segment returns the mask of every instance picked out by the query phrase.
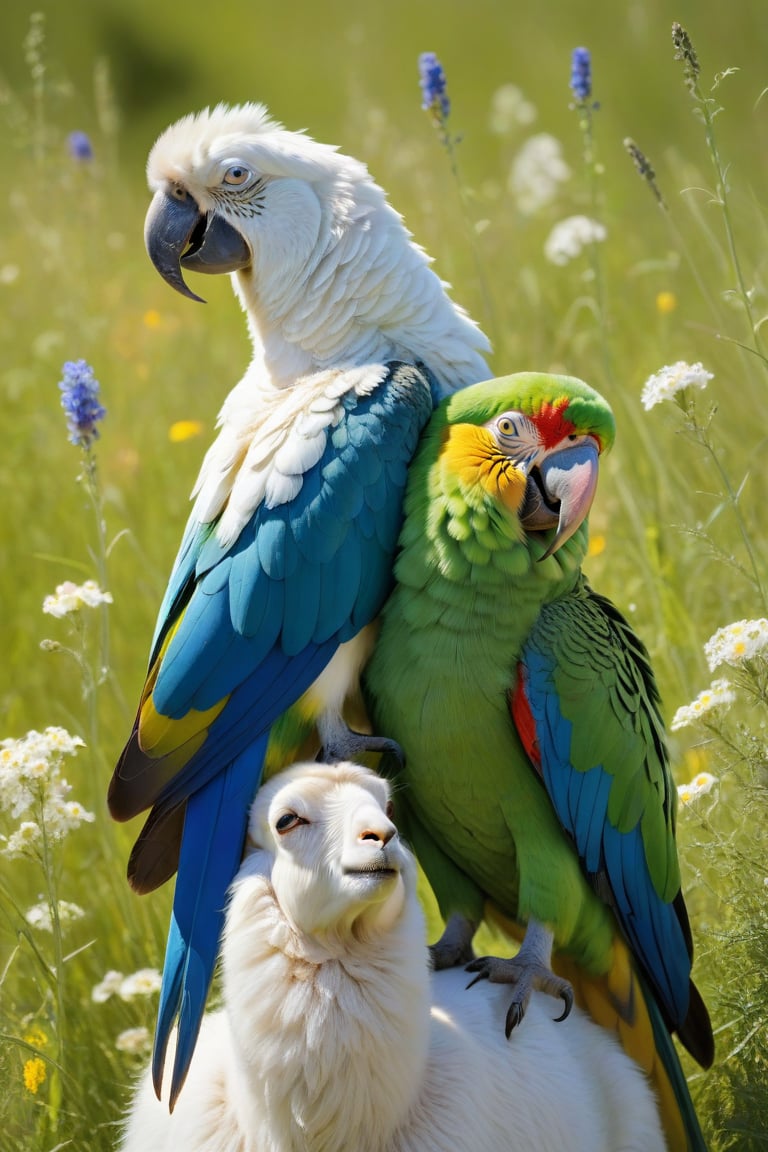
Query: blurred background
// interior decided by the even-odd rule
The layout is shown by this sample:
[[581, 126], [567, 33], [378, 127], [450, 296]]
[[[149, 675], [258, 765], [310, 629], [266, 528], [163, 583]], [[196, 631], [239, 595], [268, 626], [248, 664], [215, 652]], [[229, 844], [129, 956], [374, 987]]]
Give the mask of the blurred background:
[[[768, 315], [768, 21], [765, 0], [595, 0], [586, 6], [561, 0], [282, 1], [202, 0], [6, 0], [0, 20], [0, 538], [0, 737], [60, 723], [89, 743], [68, 771], [78, 799], [97, 815], [62, 856], [60, 892], [90, 899], [89, 918], [73, 930], [71, 948], [88, 947], [70, 968], [71, 1036], [81, 1068], [70, 1131], [101, 1124], [88, 1149], [109, 1148], [134, 1064], [111, 1046], [117, 1027], [153, 1023], [154, 1006], [92, 1006], [90, 991], [107, 969], [160, 965], [170, 890], [140, 901], [128, 892], [123, 869], [136, 827], [118, 828], [106, 816], [106, 782], [132, 724], [157, 610], [187, 515], [188, 497], [222, 402], [251, 355], [244, 324], [226, 277], [192, 278], [208, 305], [183, 300], [162, 282], [144, 254], [145, 161], [156, 136], [175, 118], [218, 102], [263, 101], [275, 118], [365, 161], [460, 302], [490, 334], [496, 374], [530, 368], [579, 374], [605, 393], [618, 415], [618, 445], [604, 466], [592, 518], [591, 581], [627, 613], [650, 650], [668, 718], [709, 683], [702, 645], [719, 625], [768, 613], [755, 571], [765, 573], [766, 366], [745, 323], [744, 294], [759, 317]], [[768, 1012], [763, 989], [768, 950], [764, 714], [746, 708], [738, 718], [743, 739], [720, 754], [688, 731], [670, 737], [678, 784], [706, 769], [723, 781], [716, 810], [681, 814], [681, 851], [699, 958], [696, 970], [718, 1028], [718, 1073], [695, 1080], [713, 1149], [767, 1147]], [[41, 614], [42, 599], [62, 581], [97, 577], [99, 540], [80, 474], [80, 452], [68, 443], [57, 387], [65, 360], [92, 363], [107, 411], [96, 450], [109, 591], [108, 646], [97, 618], [57, 621]], [[676, 360], [701, 361], [715, 375], [703, 404], [718, 444], [713, 454], [687, 436], [672, 405], [643, 413], [639, 397], [646, 377]], [[7, 908], [0, 918], [0, 993], [5, 1001], [4, 1034], [17, 1033], [45, 1001]], [[671, 44], [672, 21], [685, 25], [698, 55], [729, 193], [730, 237], [718, 202], [712, 152]], [[519, 182], [521, 154], [537, 134], [554, 140], [562, 174], [550, 198], [526, 204]], [[426, 49], [438, 53], [449, 83], [451, 154], [421, 106], [416, 59]], [[591, 254], [556, 265], [546, 252], [556, 222], [575, 213], [597, 218], [606, 234]], [[585, 162], [585, 134], [569, 88], [571, 51], [579, 45], [591, 50], [593, 163]], [[41, 1097], [2, 1102], [0, 1121], [22, 1133], [13, 1147], [43, 1147], [28, 1124]], [[40, 878], [3, 859], [19, 907], [37, 898]], [[632, 137], [653, 165], [664, 208], [634, 167], [623, 142]], [[0, 1076], [19, 1077], [18, 1053], [0, 1047]], [[86, 133], [89, 154], [73, 152], [72, 132]], [[739, 253], [745, 292], [739, 291], [733, 252]], [[57, 652], [40, 652], [44, 638], [61, 645]]]

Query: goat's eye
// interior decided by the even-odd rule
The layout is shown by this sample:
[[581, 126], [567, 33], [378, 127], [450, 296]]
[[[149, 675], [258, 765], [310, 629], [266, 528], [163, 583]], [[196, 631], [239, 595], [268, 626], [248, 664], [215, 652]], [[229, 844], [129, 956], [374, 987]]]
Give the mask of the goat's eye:
[[295, 813], [289, 811], [280, 816], [275, 824], [275, 830], [279, 835], [283, 835], [292, 830], [300, 825], [307, 825], [309, 821]]
[[251, 170], [245, 166], [240, 164], [234, 164], [227, 169], [224, 174], [223, 179], [226, 184], [237, 187], [241, 186], [248, 182], [251, 178], [252, 174]]
[[385, 811], [387, 818], [392, 819], [394, 812], [394, 806], [393, 801], [389, 800], [386, 805]]

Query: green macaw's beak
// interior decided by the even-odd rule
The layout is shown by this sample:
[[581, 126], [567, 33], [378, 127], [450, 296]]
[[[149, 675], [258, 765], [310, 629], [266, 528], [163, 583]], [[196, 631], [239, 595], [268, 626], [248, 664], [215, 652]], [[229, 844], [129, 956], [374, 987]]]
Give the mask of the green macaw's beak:
[[529, 531], [541, 531], [557, 526], [554, 538], [540, 560], [546, 559], [559, 549], [575, 532], [589, 513], [597, 485], [599, 448], [596, 442], [590, 438], [571, 447], [563, 448], [547, 456], [529, 476], [521, 518], [522, 526]]
[[251, 261], [251, 253], [242, 236], [224, 219], [213, 212], [206, 214], [201, 212], [195, 200], [181, 186], [175, 186], [172, 193], [161, 189], [154, 196], [145, 220], [145, 244], [152, 263], [165, 281], [182, 294], [193, 300], [204, 302], [203, 298], [191, 291], [183, 279], [181, 268], [212, 274], [229, 273], [247, 266]]

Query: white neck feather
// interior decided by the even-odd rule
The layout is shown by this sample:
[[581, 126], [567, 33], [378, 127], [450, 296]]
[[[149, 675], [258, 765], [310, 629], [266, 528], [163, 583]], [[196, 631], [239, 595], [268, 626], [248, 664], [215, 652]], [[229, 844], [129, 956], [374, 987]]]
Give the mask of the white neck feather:
[[256, 267], [234, 274], [233, 285], [247, 314], [256, 357], [263, 360], [267, 377], [275, 387], [283, 388], [299, 377], [325, 368], [385, 362], [397, 359], [425, 362], [446, 393], [490, 376], [483, 354], [490, 351], [487, 339], [461, 308], [451, 301], [424, 251], [412, 241], [398, 214], [387, 204], [376, 184], [365, 187], [371, 202], [354, 206], [354, 220], [324, 219], [313, 251], [298, 276], [285, 276], [280, 254], [261, 251]]
[[398, 923], [371, 940], [303, 938], [285, 919], [268, 881], [259, 875], [237, 885], [230, 910], [228, 938], [224, 953], [225, 994], [238, 1057], [231, 1064], [240, 1084], [238, 1105], [249, 1117], [245, 1130], [259, 1134], [253, 1152], [342, 1152], [352, 1149], [381, 1152], [391, 1144], [393, 1132], [406, 1120], [424, 1076], [429, 1036], [429, 983], [423, 921], [416, 898], [410, 894]]

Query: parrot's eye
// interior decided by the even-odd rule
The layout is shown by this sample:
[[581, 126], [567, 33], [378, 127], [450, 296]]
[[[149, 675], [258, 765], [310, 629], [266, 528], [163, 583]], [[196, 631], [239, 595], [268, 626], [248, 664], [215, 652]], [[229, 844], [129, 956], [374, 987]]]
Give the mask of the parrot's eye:
[[250, 180], [252, 176], [251, 170], [241, 164], [236, 164], [230, 166], [225, 172], [223, 178], [224, 183], [231, 186], [236, 187], [242, 186]]
[[281, 836], [301, 825], [306, 825], [310, 822], [306, 819], [291, 811], [287, 811], [278, 818], [275, 824], [275, 830]]
[[514, 425], [512, 421], [509, 417], [503, 417], [499, 419], [497, 427], [498, 427], [499, 431], [506, 435], [511, 435], [514, 431]]
[[390, 799], [386, 805], [385, 813], [387, 818], [391, 819], [393, 815], [394, 811], [394, 807], [393, 803]]

